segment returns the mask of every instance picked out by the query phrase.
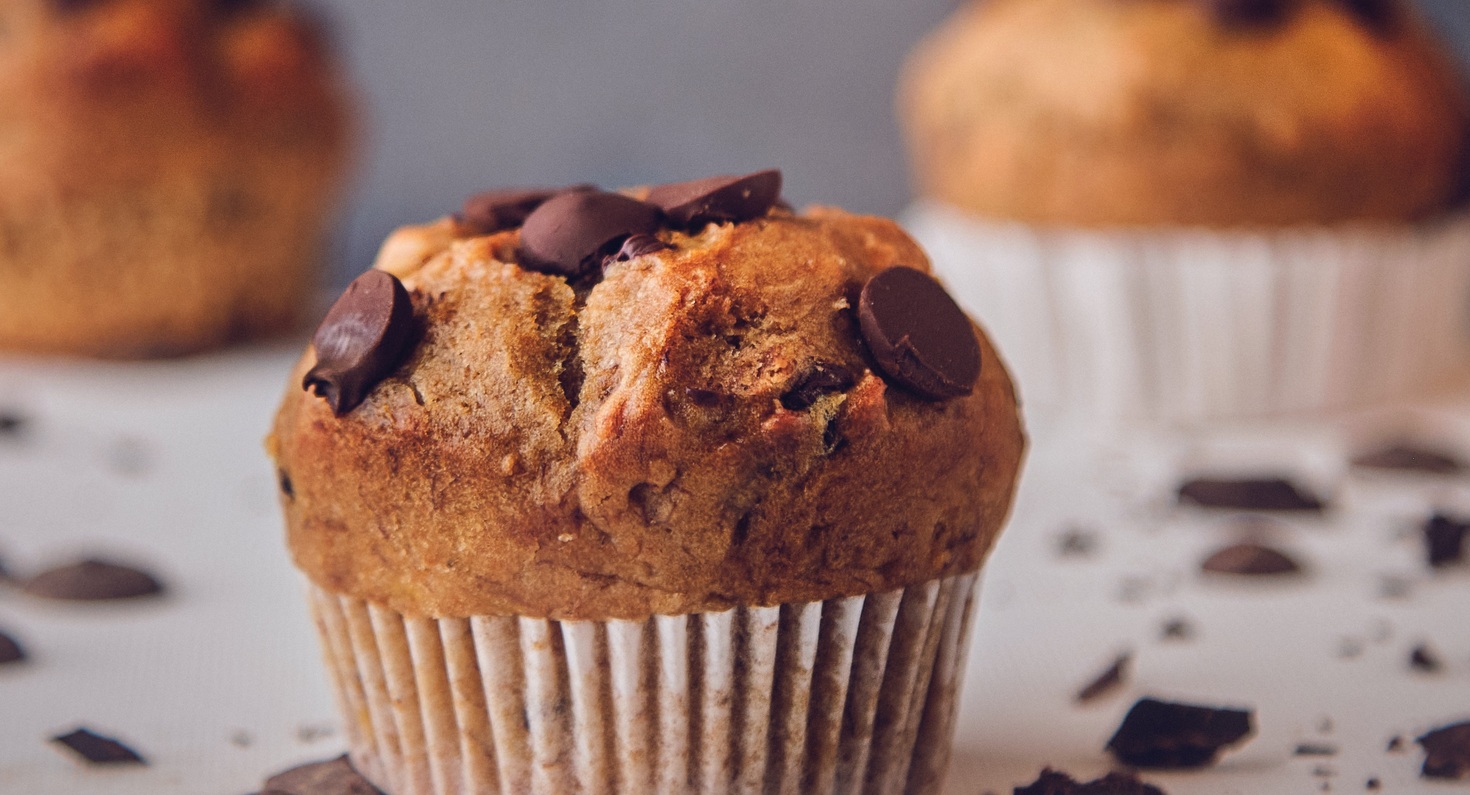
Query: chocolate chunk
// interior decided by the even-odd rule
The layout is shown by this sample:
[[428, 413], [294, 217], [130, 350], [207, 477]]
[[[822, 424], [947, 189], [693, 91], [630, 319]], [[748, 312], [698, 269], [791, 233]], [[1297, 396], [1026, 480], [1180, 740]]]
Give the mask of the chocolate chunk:
[[1297, 7], [1297, 0], [1204, 0], [1205, 4], [1223, 24], [1238, 26], [1262, 26], [1278, 23]]
[[632, 235], [654, 233], [660, 225], [661, 211], [655, 206], [620, 194], [592, 191], [579, 191], [559, 194], [546, 201], [527, 217], [521, 231], [521, 262], [526, 268], [575, 278], [602, 262], [603, 257], [616, 251]]
[[3, 632], [0, 632], [0, 664], [23, 662], [26, 658], [26, 654], [22, 646], [11, 636]]
[[1161, 638], [1165, 640], [1190, 640], [1194, 634], [1193, 626], [1184, 618], [1172, 618], [1165, 622], [1161, 630]]
[[1338, 752], [1337, 746], [1311, 743], [1301, 743], [1296, 746], [1294, 753], [1297, 756], [1335, 756]]
[[1132, 657], [1131, 653], [1123, 653], [1117, 657], [1109, 667], [1082, 688], [1077, 693], [1074, 700], [1078, 703], [1087, 703], [1113, 692], [1122, 686], [1126, 676], [1126, 672], [1131, 663]]
[[650, 234], [636, 234], [627, 238], [617, 252], [604, 258], [603, 266], [618, 262], [624, 262], [661, 251], [672, 250], [674, 246], [661, 240]]
[[1446, 452], [1403, 444], [1395, 444], [1354, 458], [1352, 462], [1355, 467], [1374, 469], [1399, 471], [1441, 475], [1450, 475], [1460, 473], [1466, 469], [1465, 463], [1458, 458]]
[[1064, 773], [1046, 767], [1032, 785], [1013, 788], [1013, 795], [1166, 795], [1157, 787], [1141, 782], [1132, 774], [1115, 772], [1086, 783], [1080, 783]]
[[895, 265], [872, 277], [862, 288], [859, 301], [860, 334], [881, 371], [900, 385], [928, 399], [941, 400], [970, 394], [981, 371], [981, 351], [970, 321], [937, 280], [920, 271]]
[[1185, 482], [1178, 487], [1177, 499], [1182, 504], [1191, 504], [1202, 508], [1265, 511], [1321, 512], [1325, 506], [1321, 498], [1288, 480], [1281, 478], [1249, 478], [1237, 479], [1215, 478], [1195, 478]]
[[538, 189], [508, 189], [483, 192], [470, 197], [462, 205], [458, 218], [461, 224], [483, 234], [488, 234], [521, 226], [532, 212], [546, 201], [559, 193], [569, 191], [589, 191], [597, 189], [590, 185], [580, 185], [560, 190]]
[[51, 741], [66, 746], [91, 764], [111, 765], [132, 764], [147, 765], [146, 761], [137, 753], [127, 746], [114, 739], [96, 734], [85, 728], [79, 728], [68, 734], [55, 736]]
[[161, 594], [164, 588], [156, 578], [142, 570], [113, 562], [95, 559], [87, 559], [82, 561], [49, 569], [32, 577], [23, 584], [22, 589], [27, 594], [41, 598], [69, 601], [100, 601], [130, 599]]
[[818, 362], [798, 379], [792, 387], [779, 399], [784, 408], [793, 411], [803, 411], [809, 408], [825, 395], [845, 391], [851, 388], [855, 382], [854, 376], [844, 367], [837, 364]]
[[1464, 561], [1465, 554], [1464, 550], [1466, 537], [1470, 532], [1470, 522], [1464, 522], [1436, 512], [1422, 527], [1428, 565], [1437, 568], [1458, 564]]
[[290, 795], [382, 795], [382, 793], [355, 770], [346, 754], [331, 760], [302, 765], [273, 776], [265, 782], [265, 790], [277, 791]]
[[1270, 547], [1254, 543], [1239, 543], [1219, 549], [1208, 556], [1200, 565], [1201, 570], [1209, 573], [1257, 576], [1297, 574], [1303, 569], [1297, 562], [1285, 553]]
[[1425, 778], [1452, 779], [1470, 779], [1470, 722], [1462, 722], [1435, 729], [1418, 738], [1416, 742], [1424, 748], [1426, 755], [1420, 775]]
[[369, 270], [355, 279], [333, 305], [315, 333], [312, 343], [316, 353], [316, 363], [303, 378], [303, 387], [326, 399], [334, 414], [341, 417], [360, 404], [370, 390], [401, 363], [409, 351], [414, 326], [412, 301], [397, 277], [383, 271]]
[[1410, 664], [1412, 668], [1420, 672], [1433, 673], [1441, 670], [1442, 664], [1438, 656], [1425, 644], [1419, 644], [1410, 652]]
[[673, 224], [692, 230], [710, 223], [739, 222], [764, 216], [779, 200], [783, 177], [779, 170], [771, 169], [742, 176], [726, 175], [680, 183], [662, 185], [652, 188], [647, 196], [649, 202], [660, 207]]
[[1117, 731], [1107, 743], [1106, 749], [1123, 764], [1143, 768], [1190, 768], [1206, 766], [1214, 762], [1220, 750], [1243, 740], [1253, 733], [1251, 711], [1165, 702], [1151, 698], [1142, 698], [1131, 708]]

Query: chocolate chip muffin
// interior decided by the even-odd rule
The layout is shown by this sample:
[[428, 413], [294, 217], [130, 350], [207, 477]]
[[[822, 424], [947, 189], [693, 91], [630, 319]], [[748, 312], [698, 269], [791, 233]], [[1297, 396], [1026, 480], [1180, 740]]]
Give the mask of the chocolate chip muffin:
[[290, 4], [193, 0], [16, 0], [0, 4], [0, 349], [121, 357], [165, 355], [199, 350], [233, 339], [291, 329], [314, 286], [325, 227], [339, 193], [352, 137], [349, 99], [318, 22]]
[[900, 115], [908, 134], [918, 192], [978, 215], [1037, 223], [1089, 226], [1195, 224], [1217, 227], [1414, 219], [1442, 212], [1458, 197], [1465, 172], [1470, 111], [1461, 77], [1409, 7], [1394, 0], [997, 0], [967, 5], [914, 52], [902, 83]]
[[[279, 470], [291, 553], [312, 582], [315, 608], [348, 723], [355, 764], [387, 792], [678, 791], [771, 781], [841, 791], [933, 791], [943, 770], [975, 577], [1010, 508], [1024, 442], [1010, 378], [983, 334], [928, 273], [927, 257], [893, 222], [822, 208], [797, 215], [781, 203], [778, 171], [632, 190], [501, 191], [473, 198], [456, 217], [394, 233], [376, 263], [335, 304], [295, 372], [268, 444]], [[390, 718], [405, 686], [420, 694], [412, 732]]]

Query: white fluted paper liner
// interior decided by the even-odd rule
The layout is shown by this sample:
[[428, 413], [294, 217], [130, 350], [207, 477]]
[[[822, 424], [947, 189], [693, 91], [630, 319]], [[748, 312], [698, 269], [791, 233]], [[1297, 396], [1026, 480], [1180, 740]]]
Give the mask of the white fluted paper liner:
[[312, 603], [354, 763], [361, 773], [391, 795], [447, 795], [451, 793], [866, 793], [870, 795], [937, 792], [947, 763], [978, 577], [971, 573], [880, 594], [642, 621], [568, 621], [511, 617], [417, 619], [311, 586]]
[[1221, 231], [1202, 229], [1094, 230], [1044, 228], [975, 218], [938, 202], [918, 202], [905, 214], [905, 225], [931, 255], [936, 271], [962, 305], [982, 321], [1010, 367], [1027, 407], [1089, 420], [1196, 421], [1348, 408], [1428, 395], [1464, 379], [1470, 348], [1470, 216], [1416, 225], [1365, 225], [1261, 231]]

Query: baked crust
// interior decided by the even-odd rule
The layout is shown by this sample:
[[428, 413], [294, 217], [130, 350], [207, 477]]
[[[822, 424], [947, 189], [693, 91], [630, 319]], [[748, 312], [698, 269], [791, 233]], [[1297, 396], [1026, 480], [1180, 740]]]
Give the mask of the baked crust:
[[283, 4], [243, 2], [236, 11], [197, 0], [98, 0], [68, 9], [51, 0], [3, 0], [0, 11], [0, 348], [124, 357], [183, 353], [241, 337], [290, 330], [313, 293], [327, 225], [342, 186], [354, 134], [350, 98], [317, 23]]
[[1193, 224], [1219, 227], [1416, 219], [1443, 210], [1456, 199], [1466, 163], [1467, 109], [1465, 90], [1453, 66], [1407, 6], [1386, 31], [1368, 25], [1338, 0], [1308, 0], [1278, 24], [1228, 25], [1208, 11], [1209, 3], [1174, 0], [992, 0], [968, 4], [916, 49], [902, 79], [899, 104], [918, 192], [980, 215], [1038, 223], [1073, 225]]
[[[506, 614], [601, 620], [816, 600], [890, 589], [979, 567], [1009, 512], [1024, 444], [1011, 380], [981, 331], [982, 373], [972, 395], [941, 402], [924, 401], [879, 378], [865, 360], [852, 307], [864, 280], [894, 263], [928, 270], [924, 253], [892, 222], [823, 209], [798, 217], [778, 210], [756, 221], [708, 226], [697, 234], [659, 233], [674, 248], [612, 265], [590, 291], [514, 265], [519, 232], [457, 238], [452, 220], [399, 231], [387, 242], [377, 267], [402, 276], [424, 328], [416, 350], [355, 409], [341, 417], [298, 385], [315, 358], [309, 350], [293, 373], [268, 446], [281, 472], [290, 548], [298, 565], [320, 586], [412, 614], [438, 617]], [[856, 378], [851, 389], [821, 395], [805, 410], [788, 410], [780, 399], [817, 363], [846, 367]]]

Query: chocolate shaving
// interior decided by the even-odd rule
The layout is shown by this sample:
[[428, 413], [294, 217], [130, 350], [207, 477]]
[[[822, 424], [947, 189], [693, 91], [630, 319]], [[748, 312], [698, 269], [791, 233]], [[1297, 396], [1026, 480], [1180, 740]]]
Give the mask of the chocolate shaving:
[[312, 338], [317, 363], [303, 377], [302, 386], [325, 398], [335, 415], [341, 416], [353, 410], [379, 382], [396, 368], [408, 354], [414, 331], [412, 302], [402, 283], [393, 274], [371, 269], [355, 279], [333, 305]]
[[1202, 508], [1259, 511], [1304, 512], [1320, 513], [1325, 507], [1323, 500], [1309, 491], [1284, 478], [1194, 478], [1179, 485], [1177, 496], [1180, 504], [1190, 504]]
[[772, 169], [741, 176], [726, 175], [679, 183], [661, 185], [650, 189], [647, 200], [662, 209], [672, 223], [683, 228], [693, 230], [710, 223], [741, 222], [764, 216], [779, 200], [783, 177], [779, 170]]
[[1301, 565], [1285, 553], [1270, 547], [1254, 543], [1239, 543], [1219, 549], [1208, 556], [1200, 565], [1201, 570], [1208, 573], [1253, 576], [1269, 576], [1299, 574], [1302, 570]]
[[22, 585], [23, 592], [39, 598], [67, 601], [102, 601], [132, 599], [162, 594], [164, 587], [154, 576], [143, 570], [114, 562], [97, 559], [86, 559], [79, 562], [49, 569], [33, 576]]
[[66, 747], [91, 764], [106, 765], [147, 765], [146, 760], [131, 748], [114, 739], [96, 734], [85, 728], [79, 728], [70, 733], [53, 737], [51, 741]]
[[1470, 722], [1462, 722], [1432, 730], [1415, 740], [1424, 749], [1426, 756], [1421, 769], [1421, 777], [1429, 778], [1458, 780], [1470, 778]]
[[345, 754], [334, 759], [296, 767], [271, 777], [265, 783], [265, 792], [279, 792], [285, 795], [383, 795], [380, 791], [357, 772]]
[[861, 335], [881, 372], [899, 385], [927, 399], [940, 400], [971, 394], [981, 372], [981, 352], [971, 322], [938, 281], [921, 271], [895, 265], [870, 278], [862, 289], [859, 300], [859, 315]]
[[1251, 711], [1166, 702], [1151, 698], [1136, 701], [1105, 748], [1123, 764], [1143, 768], [1195, 768], [1212, 764], [1222, 749], [1240, 742], [1253, 733]]
[[1100, 698], [1117, 690], [1124, 684], [1126, 673], [1132, 661], [1132, 654], [1124, 652], [1117, 657], [1110, 666], [1079, 690], [1075, 697], [1075, 701], [1080, 704], [1085, 704]]

